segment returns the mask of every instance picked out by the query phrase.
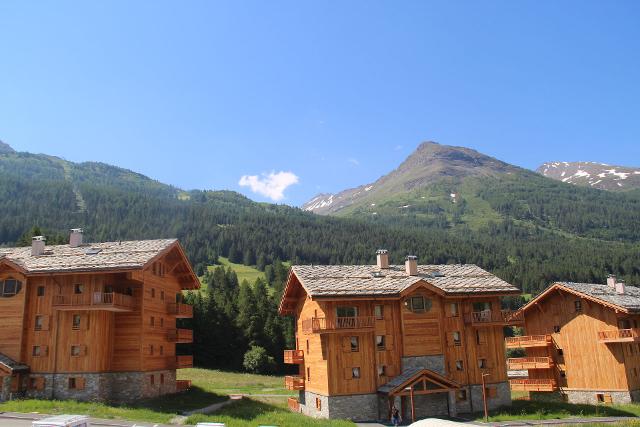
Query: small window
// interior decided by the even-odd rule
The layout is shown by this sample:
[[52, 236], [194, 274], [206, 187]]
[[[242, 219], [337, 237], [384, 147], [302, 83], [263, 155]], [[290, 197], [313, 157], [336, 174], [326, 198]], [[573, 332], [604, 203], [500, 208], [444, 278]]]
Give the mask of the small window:
[[16, 295], [20, 292], [22, 286], [22, 282], [10, 278], [3, 281], [0, 280], [0, 297], [7, 298], [12, 297]]
[[152, 316], [150, 318], [150, 326], [153, 326], [151, 327], [155, 326], [155, 318], [156, 317]]
[[459, 331], [453, 331], [452, 334], [453, 342], [455, 346], [461, 346], [461, 336]]
[[478, 366], [480, 369], [484, 369], [488, 368], [488, 366], [487, 359], [481, 358], [482, 359], [478, 359]]
[[164, 318], [161, 317], [160, 320], [160, 327], [164, 327]]
[[497, 397], [497, 388], [495, 387], [487, 387], [486, 386], [485, 391], [487, 398], [493, 398]]
[[385, 350], [386, 348], [385, 336], [383, 335], [377, 335], [376, 338], [376, 346], [377, 350]]
[[151, 288], [151, 298], [155, 298], [155, 289], [153, 288]]
[[464, 369], [463, 361], [462, 360], [458, 360], [455, 362], [456, 370], [459, 371], [463, 371]]
[[491, 302], [483, 301], [485, 302], [477, 302], [473, 303], [473, 311], [475, 312], [479, 312], [490, 311], [492, 307], [492, 306]]
[[467, 399], [467, 390], [465, 389], [461, 389], [456, 392], [456, 400], [459, 401], [466, 401]]
[[76, 389], [77, 387], [77, 383], [76, 378], [72, 377], [68, 379], [68, 388], [71, 389]]
[[315, 400], [315, 405], [317, 410], [320, 411], [321, 411], [322, 407], [322, 402], [320, 398], [316, 397]]
[[384, 319], [384, 309], [383, 305], [375, 305], [374, 308], [374, 312], [375, 318], [379, 320]]
[[74, 294], [82, 294], [84, 291], [84, 285], [82, 284], [75, 284], [74, 287]]
[[81, 315], [79, 314], [75, 314], [73, 315], [72, 324], [72, 329], [75, 330], [79, 330], [81, 325]]
[[165, 299], [165, 292], [163, 291], [162, 290], [160, 294], [160, 298], [163, 302]]
[[36, 315], [35, 319], [35, 323], [34, 330], [37, 331], [41, 331], [43, 327], [44, 319], [45, 318], [41, 315]]
[[352, 378], [355, 379], [359, 379], [360, 377], [360, 368], [358, 367], [353, 367], [352, 370]]
[[604, 403], [604, 394], [600, 393], [597, 393], [596, 396], [596, 401], [599, 403]]
[[307, 367], [307, 381], [311, 381], [310, 369], [311, 368]]
[[359, 350], [359, 337], [355, 336], [351, 336], [353, 337], [350, 337], [350, 341], [351, 351], [354, 352], [358, 352]]
[[415, 297], [411, 297], [409, 301], [410, 310], [417, 313], [421, 313], [426, 311], [426, 307], [425, 298], [421, 296], [417, 296]]
[[154, 354], [154, 345], [152, 344], [150, 344], [149, 349], [150, 355], [153, 356]]
[[[451, 303], [450, 306], [450, 311], [451, 317], [458, 317], [459, 315], [458, 307], [458, 303]], [[466, 394], [466, 391], [465, 392]]]
[[383, 377], [386, 376], [386, 367], [385, 365], [381, 365], [377, 367], [377, 372], [379, 377]]
[[40, 357], [42, 353], [42, 351], [41, 346], [33, 346], [32, 349], [32, 356], [35, 357]]
[[74, 357], [78, 357], [82, 355], [82, 347], [79, 345], [72, 345], [71, 348], [71, 356]]
[[150, 375], [150, 383], [151, 385], [155, 385], [155, 377], [154, 375]]
[[309, 355], [310, 351], [310, 347], [309, 340], [306, 340], [306, 354]]
[[566, 372], [564, 370], [560, 370], [559, 373], [560, 377], [565, 378], [566, 378]]
[[476, 329], [476, 343], [477, 345], [481, 345], [486, 344], [486, 337], [485, 332], [479, 329]]
[[554, 325], [553, 329], [554, 331], [554, 333], [559, 333], [561, 328], [560, 327], [559, 325]]
[[38, 286], [37, 289], [37, 296], [40, 297], [44, 296], [45, 294], [45, 287], [43, 286]]
[[558, 356], [562, 356], [564, 355], [563, 350], [563, 349], [558, 348], [557, 351]]
[[336, 315], [338, 318], [353, 317], [357, 317], [358, 315], [358, 311], [357, 307], [348, 307], [342, 306], [344, 307], [337, 307], [336, 311]]
[[582, 301], [580, 300], [575, 300], [574, 303], [575, 312], [582, 312]]
[[160, 384], [163, 385], [164, 383], [164, 374], [160, 374]]
[[164, 349], [162, 344], [159, 348], [159, 353], [160, 355], [164, 355]]

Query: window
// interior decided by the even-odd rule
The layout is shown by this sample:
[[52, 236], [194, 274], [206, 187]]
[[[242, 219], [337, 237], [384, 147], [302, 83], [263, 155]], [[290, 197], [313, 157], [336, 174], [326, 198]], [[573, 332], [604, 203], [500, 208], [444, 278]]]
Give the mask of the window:
[[81, 315], [79, 314], [75, 314], [73, 315], [72, 324], [72, 329], [75, 330], [79, 330], [81, 325]]
[[165, 294], [164, 291], [161, 291], [160, 296], [160, 298], [163, 302], [165, 298]]
[[164, 318], [160, 318], [160, 327], [164, 327]]
[[155, 385], [155, 377], [154, 375], [150, 375], [150, 383], [151, 385]]
[[557, 352], [558, 356], [563, 356], [563, 350], [559, 348], [558, 347]]
[[358, 367], [353, 367], [352, 370], [352, 378], [355, 379], [359, 379], [360, 377], [360, 368]]
[[383, 377], [386, 376], [386, 367], [385, 365], [381, 365], [377, 367], [377, 372], [379, 377]]
[[0, 297], [8, 298], [12, 297], [16, 295], [20, 292], [22, 286], [21, 282], [11, 278], [9, 278], [3, 281], [0, 280]]
[[37, 296], [40, 297], [45, 295], [45, 287], [43, 286], [38, 286], [37, 289]]
[[160, 374], [160, 384], [163, 385], [164, 383], [164, 374]]
[[451, 303], [450, 306], [450, 313], [451, 317], [457, 317], [459, 316], [458, 307], [458, 303]]
[[74, 357], [79, 357], [85, 355], [85, 347], [81, 345], [72, 345], [71, 348], [71, 356]]
[[155, 318], [156, 317], [152, 316], [150, 318], [150, 326], [153, 327], [155, 326]]
[[466, 401], [467, 399], [467, 390], [463, 389], [461, 389], [456, 392], [456, 400], [459, 401]]
[[464, 369], [463, 362], [462, 360], [458, 360], [455, 362], [456, 370], [459, 371], [463, 371]]
[[72, 378], [68, 378], [68, 388], [71, 389], [77, 390], [81, 390], [85, 388], [85, 379], [82, 377], [70, 377]]
[[337, 307], [336, 312], [336, 316], [340, 318], [349, 317], [357, 317], [358, 315], [358, 311], [357, 307], [346, 307], [342, 306], [344, 307]]
[[307, 356], [310, 352], [309, 349], [310, 351], [310, 347], [309, 340], [306, 340], [306, 352]]
[[33, 346], [32, 349], [32, 356], [35, 357], [40, 357], [42, 354], [42, 350], [41, 346]]
[[155, 298], [155, 289], [153, 288], [151, 288], [151, 298]]
[[150, 344], [149, 349], [150, 355], [153, 356], [154, 354], [154, 348], [153, 344]]
[[459, 331], [453, 331], [452, 334], [453, 342], [454, 346], [460, 346], [461, 344], [461, 336]]
[[350, 347], [352, 352], [358, 352], [359, 350], [359, 337], [355, 336], [351, 336], [353, 337], [350, 337]]
[[35, 319], [35, 323], [34, 330], [36, 331], [40, 331], [43, 329], [43, 325], [44, 319], [42, 315], [36, 315]]
[[487, 387], [486, 386], [485, 391], [487, 398], [493, 398], [497, 397], [497, 388], [495, 387]]
[[84, 285], [82, 284], [75, 284], [74, 287], [74, 294], [82, 294], [84, 290]]
[[553, 329], [554, 331], [554, 333], [559, 333], [561, 328], [560, 327], [559, 325], [554, 325]]
[[477, 302], [473, 303], [473, 311], [475, 312], [490, 311], [492, 306], [491, 303], [492, 302], [488, 302], [484, 301], [486, 302]]
[[596, 401], [599, 403], [604, 403], [604, 394], [598, 393], [596, 395]]
[[476, 329], [476, 344], [479, 345], [486, 344], [486, 337], [485, 332], [479, 329]]
[[164, 349], [162, 345], [161, 345], [159, 349], [159, 354], [162, 355], [164, 354]]
[[321, 411], [322, 405], [321, 399], [317, 397], [315, 399], [315, 405], [317, 410], [320, 411]]
[[581, 300], [575, 300], [574, 303], [575, 312], [582, 312], [582, 304]]
[[310, 369], [311, 368], [307, 367], [307, 381], [311, 381]]
[[68, 388], [71, 389], [76, 389], [77, 387], [77, 385], [76, 378], [72, 377], [68, 379]]
[[374, 308], [374, 314], [376, 319], [380, 320], [384, 318], [384, 309], [383, 305], [375, 305]]
[[564, 370], [560, 370], [559, 373], [560, 377], [565, 378], [566, 376], [566, 372]]
[[411, 297], [409, 300], [409, 309], [414, 312], [419, 313], [425, 312], [426, 310], [427, 312], [430, 307], [430, 303], [428, 308], [427, 309], [427, 304], [424, 297], [420, 296], [415, 296], [417, 297]]
[[487, 369], [488, 367], [487, 359], [481, 358], [482, 359], [478, 359], [478, 367], [481, 369]]
[[386, 348], [385, 336], [383, 335], [377, 335], [376, 338], [376, 346], [377, 350], [385, 350]]

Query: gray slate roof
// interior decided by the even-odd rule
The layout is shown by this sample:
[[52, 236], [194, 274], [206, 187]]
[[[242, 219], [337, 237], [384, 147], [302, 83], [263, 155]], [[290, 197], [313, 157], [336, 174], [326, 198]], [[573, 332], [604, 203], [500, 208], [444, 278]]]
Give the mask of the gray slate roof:
[[393, 378], [388, 382], [381, 386], [378, 390], [379, 393], [388, 394], [396, 388], [404, 383], [409, 380], [420, 372], [424, 370], [424, 368], [418, 368], [414, 367], [405, 369], [401, 374]]
[[157, 240], [146, 240], [96, 243], [84, 245], [79, 247], [72, 247], [65, 245], [46, 246], [45, 254], [40, 256], [31, 256], [31, 247], [0, 248], [0, 260], [6, 259], [16, 264], [29, 273], [79, 272], [90, 271], [119, 270], [128, 270], [139, 269], [152, 259], [177, 241], [176, 239], [159, 239]]
[[[296, 265], [291, 267], [293, 272], [311, 296], [361, 296], [396, 295], [412, 285], [423, 280], [447, 293], [461, 294], [472, 293], [520, 292], [516, 287], [475, 265], [418, 265], [418, 275], [410, 276], [406, 274], [404, 265], [393, 265], [388, 269], [381, 270], [375, 265], [329, 266], [325, 265], [319, 266]], [[380, 278], [376, 276], [379, 272]]]
[[603, 301], [612, 304], [616, 305], [631, 311], [640, 311], [640, 288], [633, 286], [625, 285], [625, 289], [624, 294], [618, 294], [615, 289], [612, 288], [605, 284], [576, 283], [572, 282], [556, 282], [558, 284], [575, 291]]
[[2, 365], [9, 369], [12, 372], [21, 372], [28, 371], [29, 367], [26, 365], [21, 364], [17, 362], [5, 355], [1, 353], [0, 354], [0, 365]]

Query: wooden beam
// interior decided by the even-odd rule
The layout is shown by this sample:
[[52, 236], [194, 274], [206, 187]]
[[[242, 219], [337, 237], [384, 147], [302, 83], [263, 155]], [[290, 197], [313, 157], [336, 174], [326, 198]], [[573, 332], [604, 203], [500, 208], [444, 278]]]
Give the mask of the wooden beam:
[[413, 384], [410, 388], [410, 395], [411, 409], [411, 413], [412, 423], [415, 422], [415, 410], [414, 399], [414, 395]]

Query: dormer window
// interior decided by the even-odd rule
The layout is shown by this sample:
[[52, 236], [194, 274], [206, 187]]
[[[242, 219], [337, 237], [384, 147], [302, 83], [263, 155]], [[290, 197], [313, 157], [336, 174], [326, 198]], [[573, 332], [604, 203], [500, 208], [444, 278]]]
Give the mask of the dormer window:
[[75, 284], [74, 287], [74, 294], [82, 294], [84, 290], [84, 285], [82, 284]]
[[405, 306], [410, 310], [415, 313], [421, 313], [428, 312], [431, 308], [432, 304], [431, 300], [422, 296], [414, 296], [405, 301]]
[[22, 287], [22, 283], [14, 278], [9, 278], [4, 280], [0, 280], [0, 297], [5, 298], [9, 298], [14, 296], [18, 294]]

